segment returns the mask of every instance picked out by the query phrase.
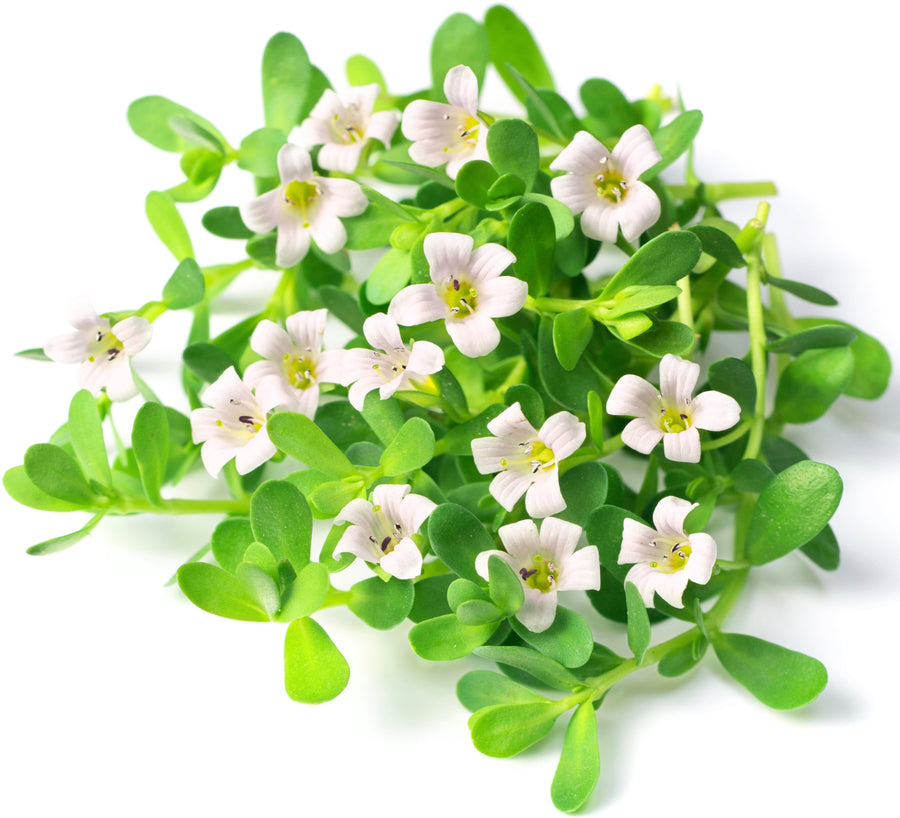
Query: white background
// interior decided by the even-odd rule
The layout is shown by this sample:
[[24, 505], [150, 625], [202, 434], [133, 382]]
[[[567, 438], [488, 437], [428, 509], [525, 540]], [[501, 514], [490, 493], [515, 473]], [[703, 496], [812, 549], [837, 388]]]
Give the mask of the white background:
[[[24, 548], [82, 524], [16, 506], [4, 494], [0, 583], [0, 813], [13, 816], [349, 815], [362, 810], [407, 815], [555, 814], [548, 795], [564, 724], [544, 743], [509, 761], [485, 758], [472, 748], [454, 681], [477, 663], [428, 664], [410, 653], [403, 626], [386, 634], [367, 629], [346, 611], [330, 610], [319, 617], [351, 662], [351, 684], [338, 700], [317, 708], [291, 703], [282, 690], [282, 627], [224, 621], [193, 608], [165, 580], [207, 537], [215, 518], [105, 520], [92, 538], [55, 557], [28, 557]], [[145, 192], [179, 182], [178, 160], [133, 137], [124, 118], [129, 101], [149, 93], [167, 95], [211, 120], [235, 143], [262, 123], [258, 68], [266, 39], [280, 29], [294, 32], [338, 87], [345, 58], [358, 51], [374, 58], [397, 93], [429, 83], [428, 52], [432, 32], [449, 13], [462, 9], [480, 18], [487, 4], [164, 2], [143, 5], [98, 2], [22, 4], [4, 16], [0, 54], [3, 95], [2, 158], [2, 469], [20, 463], [27, 445], [45, 440], [65, 418], [75, 371], [10, 357], [67, 329], [64, 310], [73, 297], [88, 292], [99, 310], [134, 308], [157, 296], [175, 264], [143, 219]], [[896, 692], [898, 387], [876, 405], [842, 397], [827, 420], [792, 431], [811, 456], [838, 467], [847, 487], [833, 524], [844, 551], [841, 571], [825, 575], [798, 555], [758, 571], [728, 625], [818, 656], [830, 670], [829, 686], [815, 705], [796, 713], [771, 712], [728, 679], [711, 656], [691, 676], [672, 682], [645, 670], [616, 688], [598, 713], [603, 771], [588, 814], [635, 815], [863, 814], [893, 798], [896, 760], [893, 742], [900, 723]], [[873, 332], [898, 355], [897, 260], [890, 252], [897, 213], [896, 127], [887, 123], [896, 106], [897, 61], [892, 26], [874, 2], [811, 5], [786, 3], [556, 3], [517, 3], [516, 7], [539, 39], [563, 94], [577, 106], [577, 87], [588, 76], [608, 77], [636, 97], [657, 81], [707, 117], [696, 143], [697, 172], [707, 181], [777, 180], [770, 224], [779, 237], [785, 276], [819, 285], [840, 298], [839, 316]], [[168, 401], [187, 408], [163, 375], [176, 362], [184, 320], [165, 315], [136, 367]], [[196, 239], [200, 264], [229, 261], [241, 248]], [[211, 202], [235, 204], [250, 195], [249, 178], [232, 170], [233, 181]], [[515, 112], [492, 74], [482, 97], [483, 107]], [[598, 621], [597, 637], [625, 653], [623, 636]], [[261, 272], [247, 291], [251, 300], [274, 282]], [[752, 203], [725, 210], [737, 222], [751, 215]], [[210, 203], [183, 209], [192, 225]], [[235, 315], [252, 310], [234, 298], [228, 307]], [[183, 490], [211, 491], [202, 478]]]

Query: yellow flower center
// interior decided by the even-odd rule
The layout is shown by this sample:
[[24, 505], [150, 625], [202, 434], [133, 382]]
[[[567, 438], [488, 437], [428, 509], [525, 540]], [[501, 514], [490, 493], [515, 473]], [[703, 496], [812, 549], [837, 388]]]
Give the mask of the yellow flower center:
[[674, 573], [683, 569], [691, 556], [691, 547], [688, 541], [656, 541], [652, 543], [661, 553], [661, 559], [649, 562], [650, 567], [665, 573]]
[[283, 358], [283, 363], [285, 375], [290, 385], [299, 390], [304, 390], [315, 384], [315, 362], [311, 356], [305, 356], [299, 357], [286, 352]]
[[523, 567], [519, 570], [519, 575], [527, 586], [545, 593], [555, 589], [557, 578], [556, 568], [552, 562], [545, 560], [542, 555], [537, 554], [532, 557], [531, 568]]
[[[462, 151], [474, 148], [477, 144], [481, 123], [474, 116], [466, 114], [464, 118], [460, 118], [457, 125], [457, 129], [458, 143], [454, 146], [444, 146], [442, 150], [446, 153]], [[450, 115], [445, 116], [449, 119]]]
[[606, 168], [604, 171], [596, 175], [594, 180], [598, 195], [615, 204], [623, 201], [627, 193], [628, 183], [622, 175], [612, 169]]
[[295, 180], [284, 187], [284, 200], [286, 205], [297, 213], [302, 220], [304, 227], [309, 227], [310, 212], [318, 202], [320, 194], [317, 185], [311, 182], [303, 182]]
[[456, 319], [462, 319], [473, 313], [476, 308], [477, 293], [475, 287], [461, 275], [451, 275], [445, 284], [443, 290], [443, 298], [448, 307], [449, 316]]
[[98, 329], [95, 338], [90, 345], [88, 350], [89, 352], [88, 360], [92, 363], [98, 359], [104, 359], [109, 362], [115, 360], [118, 356], [124, 352], [124, 345], [111, 331], [107, 330]]

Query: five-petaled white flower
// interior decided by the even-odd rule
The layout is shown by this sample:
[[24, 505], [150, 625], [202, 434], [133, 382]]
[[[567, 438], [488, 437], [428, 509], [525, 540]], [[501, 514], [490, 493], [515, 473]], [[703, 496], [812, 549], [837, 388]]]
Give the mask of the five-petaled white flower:
[[658, 220], [661, 212], [659, 199], [651, 188], [639, 180], [640, 175], [659, 161], [661, 157], [644, 125], [635, 125], [626, 130], [611, 153], [603, 144], [585, 130], [577, 132], [572, 141], [550, 165], [551, 170], [568, 171], [565, 175], [551, 179], [551, 190], [554, 197], [568, 206], [575, 215], [581, 213], [581, 227], [586, 236], [606, 242], [616, 242], [619, 226], [626, 241], [633, 241]]
[[270, 441], [266, 428], [267, 412], [273, 408], [273, 404], [261, 402], [237, 374], [233, 366], [229, 368], [201, 394], [201, 400], [213, 408], [197, 408], [191, 414], [192, 439], [195, 444], [202, 443], [201, 456], [204, 465], [212, 477], [216, 477], [224, 465], [234, 457], [238, 474], [245, 474], [260, 466], [276, 453], [276, 447]]
[[394, 111], [371, 112], [380, 91], [379, 84], [352, 87], [340, 95], [331, 89], [326, 89], [308, 116], [301, 124], [296, 134], [297, 140], [306, 148], [322, 145], [317, 158], [318, 165], [323, 168], [350, 174], [356, 170], [366, 139], [375, 138], [388, 148], [399, 119], [398, 113]]
[[343, 350], [322, 351], [327, 310], [301, 311], [286, 318], [286, 331], [270, 320], [264, 319], [256, 327], [251, 337], [251, 348], [265, 359], [248, 365], [243, 378], [248, 386], [254, 389], [259, 400], [268, 406], [300, 413], [312, 419], [319, 403], [319, 383], [339, 383], [341, 379]]
[[521, 579], [525, 596], [524, 603], [514, 616], [529, 630], [536, 633], [547, 630], [553, 623], [556, 613], [558, 590], [599, 590], [601, 579], [598, 547], [591, 545], [575, 551], [583, 530], [580, 526], [552, 517], [543, 520], [539, 533], [534, 520], [524, 520], [501, 527], [498, 532], [506, 551], [492, 550], [482, 552], [476, 557], [475, 566], [478, 574], [488, 580], [488, 562], [491, 555], [496, 555], [508, 563]]
[[403, 134], [414, 143], [409, 148], [409, 156], [419, 164], [431, 167], [436, 167], [446, 162], [446, 174], [454, 180], [461, 166], [474, 159], [488, 160], [486, 137], [488, 126], [477, 116], [478, 85], [476, 76], [468, 66], [457, 65], [446, 73], [443, 89], [449, 104], [420, 100], [412, 101], [403, 112], [401, 128]]
[[683, 607], [682, 597], [689, 580], [702, 585], [709, 581], [716, 558], [717, 546], [712, 537], [704, 533], [685, 535], [684, 521], [690, 511], [698, 505], [672, 496], [666, 496], [659, 501], [653, 513], [654, 529], [629, 518], [624, 519], [622, 544], [618, 560], [619, 564], [635, 563], [626, 574], [625, 581], [633, 583], [638, 589], [646, 606], [653, 607], [654, 592], [670, 605], [679, 608]]
[[513, 276], [500, 276], [516, 257], [507, 249], [496, 243], [487, 243], [473, 250], [474, 240], [471, 235], [439, 232], [426, 235], [424, 242], [424, 252], [430, 267], [431, 284], [416, 284], [408, 286], [395, 295], [388, 308], [388, 314], [401, 325], [411, 326], [443, 318], [448, 332], [454, 344], [465, 356], [476, 357], [488, 354], [500, 343], [500, 333], [491, 318], [513, 315], [521, 309], [527, 297], [527, 284]]
[[615, 385], [607, 402], [607, 413], [635, 417], [623, 430], [622, 439], [627, 446], [647, 455], [660, 440], [664, 440], [664, 455], [669, 460], [685, 462], [699, 462], [701, 454], [699, 430], [722, 431], [736, 425], [740, 416], [740, 407], [732, 397], [717, 391], [705, 391], [692, 400], [692, 393], [699, 377], [700, 367], [673, 354], [666, 354], [660, 364], [660, 389], [634, 374], [625, 374]]
[[68, 309], [68, 320], [76, 331], [51, 338], [44, 346], [44, 352], [52, 360], [59, 363], [80, 363], [77, 378], [78, 385], [89, 390], [96, 396], [104, 386], [111, 401], [125, 401], [135, 396], [138, 392], [128, 360], [147, 346], [152, 334], [151, 326], [146, 319], [136, 316], [129, 317], [111, 326], [109, 318], [99, 318], [87, 296], [73, 300]]
[[585, 424], [567, 411], [561, 411], [547, 419], [538, 432], [526, 419], [517, 401], [488, 423], [487, 427], [494, 437], [474, 438], [471, 445], [476, 468], [483, 474], [499, 472], [490, 484], [490, 493], [506, 511], [511, 511], [520, 497], [525, 493], [525, 504], [528, 515], [536, 518], [545, 517], [562, 511], [567, 506], [559, 488], [558, 463], [579, 448], [586, 436]]
[[410, 381], [425, 381], [428, 376], [439, 371], [444, 366], [444, 355], [440, 347], [428, 341], [414, 341], [410, 350], [403, 342], [396, 321], [384, 313], [378, 313], [367, 318], [363, 327], [364, 336], [374, 349], [355, 348], [346, 350], [341, 364], [343, 385], [351, 385], [347, 396], [350, 402], [358, 411], [362, 410], [366, 394], [378, 388], [381, 400], [389, 398], [397, 391], [409, 387]]
[[346, 243], [346, 231], [339, 218], [359, 215], [366, 209], [368, 202], [360, 186], [354, 180], [314, 176], [310, 154], [295, 144], [286, 144], [279, 151], [277, 159], [281, 184], [276, 188], [241, 206], [240, 215], [247, 227], [258, 233], [265, 233], [277, 227], [276, 263], [279, 267], [288, 268], [298, 263], [308, 253], [311, 237], [324, 253], [336, 253]]
[[337, 516], [335, 523], [351, 522], [334, 549], [335, 556], [347, 551], [368, 562], [378, 564], [389, 574], [400, 579], [410, 579], [421, 574], [423, 562], [422, 554], [412, 538], [437, 505], [424, 496], [410, 493], [410, 485], [382, 484], [374, 488], [371, 502], [358, 498], [350, 501]]

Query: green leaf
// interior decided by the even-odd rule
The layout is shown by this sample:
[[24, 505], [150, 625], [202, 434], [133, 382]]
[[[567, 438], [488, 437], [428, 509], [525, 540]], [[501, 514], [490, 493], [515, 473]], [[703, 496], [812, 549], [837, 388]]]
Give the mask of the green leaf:
[[592, 117], [591, 124], [596, 136], [601, 139], [619, 138], [630, 126], [637, 124], [639, 120], [631, 104], [617, 86], [605, 79], [593, 78], [584, 82], [579, 89], [579, 93], [586, 110]]
[[398, 476], [423, 467], [431, 460], [434, 452], [434, 434], [428, 423], [421, 418], [413, 417], [406, 421], [393, 440], [387, 447], [381, 457], [381, 466], [388, 477]]
[[561, 140], [570, 141], [581, 127], [580, 122], [567, 101], [553, 90], [545, 88], [535, 88], [513, 68], [507, 65], [507, 69], [523, 90], [525, 94], [525, 104], [529, 119], [537, 129], [548, 131]]
[[659, 674], [667, 678], [674, 678], [688, 672], [696, 666], [705, 654], [708, 643], [704, 637], [698, 634], [696, 638], [687, 644], [668, 652], [660, 661], [657, 667]]
[[522, 411], [529, 423], [536, 429], [540, 429], [545, 419], [543, 400], [539, 392], [527, 384], [517, 384], [505, 390], [504, 401], [508, 407], [518, 402]]
[[853, 353], [846, 346], [827, 349], [810, 349], [795, 357], [781, 373], [776, 394], [775, 410], [786, 423], [806, 423], [817, 419], [823, 415], [849, 384], [854, 368]]
[[371, 303], [377, 305], [387, 304], [393, 297], [398, 292], [409, 283], [412, 272], [410, 253], [406, 251], [390, 248], [379, 260], [372, 269], [368, 278], [365, 283], [365, 295]]
[[584, 412], [587, 408], [587, 394], [591, 391], [607, 393], [608, 389], [603, 387], [596, 370], [582, 356], [570, 371], [563, 368], [557, 357], [553, 335], [553, 323], [549, 317], [542, 317], [538, 332], [538, 372], [542, 385], [551, 398], [567, 409], [577, 412]]
[[330, 587], [329, 573], [326, 567], [320, 563], [308, 563], [297, 575], [284, 591], [281, 598], [281, 610], [274, 619], [279, 622], [288, 622], [306, 617], [320, 609], [325, 601]]
[[72, 447], [88, 480], [93, 480], [102, 486], [107, 487], [111, 486], [111, 475], [97, 402], [89, 391], [82, 389], [75, 393], [70, 403], [68, 418], [68, 430]]
[[447, 590], [447, 602], [454, 613], [458, 610], [461, 605], [469, 601], [476, 600], [488, 602], [490, 599], [488, 592], [479, 584], [464, 578], [457, 578], [450, 585]]
[[194, 258], [186, 257], [178, 265], [176, 269], [165, 285], [163, 291], [163, 300], [169, 310], [178, 310], [191, 307], [203, 300], [205, 289], [205, 283], [203, 275]]
[[552, 331], [554, 348], [558, 359], [562, 367], [569, 371], [574, 369], [593, 335], [593, 321], [587, 310], [582, 308], [558, 314], [554, 317]]
[[689, 273], [699, 260], [702, 250], [700, 241], [695, 234], [688, 231], [667, 231], [647, 242], [626, 262], [609, 282], [601, 293], [600, 299], [609, 299], [627, 287], [637, 285], [649, 286], [672, 285]]
[[245, 226], [241, 218], [239, 208], [231, 206], [214, 207], [203, 214], [201, 221], [204, 228], [213, 235], [223, 238], [232, 239], [248, 239], [254, 237], [255, 233]]
[[268, 128], [276, 128], [288, 135], [292, 128], [299, 123], [301, 110], [305, 101], [311, 78], [311, 68], [307, 53], [300, 41], [294, 35], [280, 31], [270, 39], [265, 48], [262, 64], [262, 86], [265, 123]]
[[569, 668], [580, 667], [588, 660], [593, 649], [593, 638], [590, 627], [584, 618], [576, 612], [558, 605], [553, 624], [547, 629], [539, 633], [532, 632], [516, 619], [509, 620], [513, 630], [527, 643], [548, 657]]
[[599, 778], [601, 765], [598, 742], [596, 715], [592, 701], [588, 700], [579, 705], [571, 718], [565, 735], [561, 756], [551, 786], [551, 798], [555, 806], [563, 812], [571, 813], [582, 807], [587, 801], [594, 789]]
[[440, 559], [456, 574], [477, 584], [483, 581], [475, 569], [475, 559], [480, 552], [494, 549], [494, 541], [483, 525], [471, 511], [459, 505], [449, 503], [437, 506], [428, 519], [428, 536], [435, 555]]
[[503, 611], [493, 603], [488, 601], [475, 599], [464, 602], [456, 609], [455, 613], [461, 624], [473, 626], [496, 623], [505, 618]]
[[203, 610], [221, 617], [246, 621], [269, 621], [269, 616], [246, 586], [233, 575], [214, 565], [200, 562], [191, 562], [180, 567], [177, 574], [178, 584], [185, 596], [195, 605]]
[[267, 430], [270, 438], [277, 447], [293, 458], [323, 473], [336, 478], [356, 477], [356, 470], [346, 457], [312, 420], [302, 415], [291, 412], [278, 412], [267, 422]]
[[189, 345], [184, 351], [182, 357], [186, 368], [206, 382], [211, 383], [215, 382], [222, 373], [230, 367], [234, 367], [235, 363], [227, 353], [219, 347], [209, 343], [202, 342]]
[[88, 484], [76, 460], [63, 449], [52, 444], [35, 444], [25, 452], [24, 467], [28, 478], [39, 490], [52, 497], [80, 507], [88, 507], [94, 504], [98, 498]]
[[592, 391], [588, 393], [588, 428], [590, 439], [598, 449], [602, 447], [604, 439], [603, 427], [604, 415], [603, 400], [597, 392]]
[[349, 86], [359, 86], [371, 84], [378, 84], [384, 92], [386, 85], [384, 78], [377, 66], [371, 59], [363, 55], [355, 54], [348, 58], [345, 65], [345, 72]]
[[681, 291], [679, 287], [673, 285], [651, 286], [635, 285], [622, 289], [612, 300], [612, 305], [608, 301], [601, 304], [594, 302], [589, 307], [591, 312], [597, 316], [599, 320], [609, 323], [630, 313], [634, 313], [654, 308], [677, 298]]
[[451, 609], [447, 602], [447, 593], [449, 585], [455, 580], [452, 574], [445, 574], [420, 579], [414, 583], [415, 599], [409, 614], [409, 619], [416, 623], [435, 618], [451, 613]]
[[230, 573], [234, 573], [239, 565], [248, 546], [254, 539], [252, 528], [248, 518], [226, 518], [214, 529], [211, 539], [211, 549], [214, 557], [219, 566]]
[[811, 703], [823, 690], [827, 682], [827, 671], [820, 661], [806, 655], [749, 635], [716, 633], [712, 640], [716, 655], [728, 673], [767, 706], [781, 710], [795, 709]]
[[65, 512], [81, 510], [82, 506], [61, 500], [47, 494], [37, 487], [29, 478], [23, 465], [11, 468], [4, 473], [3, 480], [3, 485], [8, 494], [18, 503], [37, 510], [53, 512]]
[[752, 370], [748, 364], [739, 359], [729, 357], [716, 362], [710, 366], [708, 374], [709, 384], [713, 389], [731, 396], [737, 401], [743, 414], [753, 415], [755, 411], [755, 405], [757, 393], [755, 381]]
[[527, 27], [509, 8], [498, 5], [488, 9], [485, 15], [484, 24], [489, 43], [491, 60], [504, 82], [521, 102], [525, 100], [525, 92], [508, 69], [508, 63], [534, 87], [554, 88], [552, 77], [536, 43]]
[[461, 623], [453, 613], [421, 622], [413, 626], [408, 635], [410, 644], [414, 652], [422, 658], [432, 661], [448, 661], [464, 657], [485, 643], [497, 629], [497, 622], [473, 626]]
[[139, 470], [143, 487], [149, 501], [154, 505], [161, 505], [160, 489], [165, 478], [169, 449], [169, 425], [166, 410], [161, 404], [153, 402], [143, 404], [136, 415], [132, 431], [132, 446]]
[[188, 232], [172, 198], [164, 192], [152, 191], [146, 196], [145, 207], [146, 216], [157, 235], [179, 262], [188, 257], [194, 257], [194, 253]]
[[507, 616], [513, 615], [524, 604], [524, 590], [521, 580], [506, 561], [496, 555], [491, 555], [488, 560], [489, 584], [489, 593], [492, 600], [501, 611]]
[[653, 323], [652, 328], [629, 340], [630, 345], [636, 347], [657, 358], [662, 358], [666, 353], [681, 354], [692, 348], [694, 342], [694, 332], [686, 325], [676, 321], [661, 321]]
[[485, 707], [501, 704], [516, 704], [549, 701], [539, 694], [499, 673], [487, 670], [477, 670], [467, 673], [459, 679], [456, 690], [457, 696], [464, 707], [473, 713]]
[[364, 497], [365, 482], [361, 476], [320, 483], [311, 493], [308, 498], [311, 509], [318, 517], [327, 518], [336, 516], [346, 504], [357, 497]]
[[556, 690], [570, 692], [581, 684], [581, 680], [560, 663], [529, 647], [521, 646], [487, 646], [478, 648], [474, 651], [477, 656], [524, 671], [542, 683]]
[[636, 664], [640, 666], [651, 639], [651, 629], [646, 607], [637, 586], [629, 581], [624, 584], [627, 610], [627, 637], [629, 648], [634, 655]]
[[[238, 565], [235, 576], [246, 587], [251, 590], [255, 598], [266, 612], [269, 618], [274, 619], [280, 608], [280, 596], [277, 585], [271, 574], [258, 564], [244, 561]], [[271, 561], [271, 554], [267, 555]]]
[[468, 66], [474, 73], [479, 87], [482, 86], [486, 67], [490, 57], [489, 43], [484, 27], [466, 14], [456, 13], [446, 19], [435, 32], [431, 47], [431, 57], [432, 97], [442, 101], [445, 76], [450, 69], [460, 64]]
[[488, 756], [501, 758], [515, 755], [538, 741], [548, 734], [565, 706], [555, 702], [536, 702], [510, 705], [496, 705], [481, 709], [470, 717], [468, 724], [470, 729], [474, 746], [481, 752]]
[[815, 536], [799, 548], [812, 562], [824, 570], [831, 571], [838, 569], [840, 562], [840, 551], [838, 542], [830, 525], [827, 525]]
[[702, 112], [695, 110], [690, 110], [680, 114], [668, 124], [658, 129], [653, 135], [654, 142], [662, 157], [659, 162], [641, 174], [640, 179], [645, 182], [656, 177], [660, 172], [671, 164], [683, 154], [690, 146], [699, 131], [703, 118]]
[[596, 462], [589, 462], [579, 464], [565, 472], [560, 479], [560, 488], [567, 507], [554, 516], [584, 527], [591, 513], [606, 502], [609, 482], [608, 474], [601, 464]]
[[[278, 153], [287, 140], [284, 131], [278, 128], [266, 127], [255, 130], [244, 138], [240, 143], [237, 161], [238, 167], [251, 173], [261, 179], [274, 179], [279, 176], [277, 160]], [[249, 238], [254, 234], [249, 230], [250, 235], [244, 237]], [[237, 238], [242, 236], [227, 236]]]
[[483, 160], [473, 160], [464, 164], [458, 172], [455, 183], [457, 195], [465, 201], [480, 208], [484, 208], [490, 200], [490, 189], [499, 177], [497, 171], [487, 162]]
[[558, 242], [570, 235], [574, 229], [575, 224], [574, 217], [568, 206], [547, 195], [529, 192], [522, 197], [523, 202], [529, 203], [533, 202], [545, 205], [549, 210], [554, 223], [556, 238]]
[[103, 511], [95, 515], [85, 526], [78, 530], [69, 534], [47, 540], [29, 547], [26, 552], [30, 555], [37, 555], [41, 556], [59, 552], [68, 548], [76, 544], [85, 538], [97, 525], [107, 512]]
[[731, 476], [736, 491], [747, 493], [761, 493], [774, 477], [774, 472], [766, 464], [759, 460], [751, 459], [740, 461], [733, 471]]
[[223, 146], [227, 141], [211, 123], [184, 107], [162, 96], [146, 96], [132, 102], [127, 111], [127, 121], [135, 134], [161, 150], [178, 153], [184, 153], [192, 146], [171, 125], [172, 118], [188, 119], [204, 131], [209, 133]]
[[745, 267], [746, 263], [740, 250], [731, 236], [714, 226], [705, 224], [701, 224], [686, 228], [700, 239], [703, 251], [731, 269]]
[[768, 285], [788, 292], [797, 297], [814, 304], [825, 306], [835, 306], [839, 303], [835, 298], [826, 292], [818, 288], [803, 282], [798, 282], [786, 279], [770, 276], [767, 280]]
[[285, 688], [288, 695], [292, 700], [309, 704], [319, 704], [333, 699], [344, 690], [349, 680], [350, 670], [348, 663], [323, 628], [309, 617], [292, 621], [286, 631], [284, 648]]
[[288, 560], [297, 573], [309, 563], [312, 532], [312, 519], [308, 504], [302, 493], [291, 483], [285, 480], [270, 480], [260, 485], [250, 499], [250, 520], [254, 539], [267, 547], [278, 560]]
[[175, 115], [170, 117], [168, 122], [171, 129], [191, 146], [203, 148], [207, 150], [224, 156], [226, 152], [224, 145], [215, 134], [201, 125], [193, 118], [182, 115]]
[[529, 202], [515, 212], [509, 224], [507, 247], [515, 256], [513, 271], [517, 277], [527, 282], [530, 296], [536, 297], [545, 294], [550, 286], [554, 252], [556, 245], [555, 228], [552, 216], [546, 206], [537, 202]]
[[838, 506], [842, 492], [842, 482], [837, 470], [825, 464], [805, 460], [793, 465], [776, 475], [761, 493], [748, 524], [745, 551], [746, 558], [752, 565], [760, 565], [776, 559], [805, 544], [823, 529]]
[[828, 325], [803, 330], [782, 337], [768, 343], [766, 348], [771, 352], [788, 354], [794, 356], [811, 349], [822, 349], [848, 346], [857, 338], [856, 333], [848, 327], [832, 325]]
[[595, 509], [588, 519], [585, 528], [587, 542], [598, 547], [601, 565], [622, 583], [628, 568], [618, 564], [618, 558], [622, 543], [625, 519], [631, 519], [643, 525], [647, 525], [639, 516], [617, 505], [607, 504]]
[[540, 159], [537, 135], [531, 125], [519, 119], [502, 119], [491, 126], [487, 133], [486, 145], [491, 164], [499, 175], [513, 174], [524, 180], [526, 192], [532, 189], [539, 170]]
[[393, 577], [387, 582], [377, 576], [357, 583], [350, 590], [351, 596], [348, 605], [349, 610], [371, 627], [384, 630], [392, 628], [404, 621], [412, 608], [415, 592], [412, 580], [401, 580]]

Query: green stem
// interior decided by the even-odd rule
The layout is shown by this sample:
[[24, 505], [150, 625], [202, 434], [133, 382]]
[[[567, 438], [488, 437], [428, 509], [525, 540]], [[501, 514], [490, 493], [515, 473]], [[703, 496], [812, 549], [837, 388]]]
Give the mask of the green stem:
[[[762, 283], [762, 263], [760, 253], [760, 243], [756, 242], [747, 257], [747, 305], [749, 326], [751, 365], [757, 391], [753, 422], [743, 459], [756, 458], [759, 453], [764, 430], [766, 398], [767, 358], [766, 344], [767, 340], [764, 323], [761, 289]], [[764, 227], [768, 211], [768, 203], [761, 203], [757, 211], [757, 217]]]
[[206, 500], [194, 499], [165, 499], [158, 505], [151, 504], [148, 500], [141, 498], [125, 498], [115, 503], [108, 511], [113, 514], [122, 514], [143, 513], [181, 515], [190, 514], [239, 514], [246, 515], [249, 511], [249, 498], [235, 499]]
[[[703, 186], [703, 193], [705, 201], [712, 204], [731, 199], [767, 197], [777, 195], [777, 189], [772, 181], [755, 182], [721, 183], [707, 184]], [[697, 185], [668, 185], [668, 191], [675, 199], [683, 199], [692, 197], [697, 191]]]
[[744, 421], [727, 434], [712, 440], [701, 443], [701, 449], [705, 451], [721, 448], [728, 445], [746, 434], [753, 424], [753, 420], [748, 419]]
[[527, 296], [525, 301], [524, 308], [539, 313], [563, 313], [568, 312], [585, 307], [593, 301], [591, 300], [570, 299], [547, 297], [537, 297]]

